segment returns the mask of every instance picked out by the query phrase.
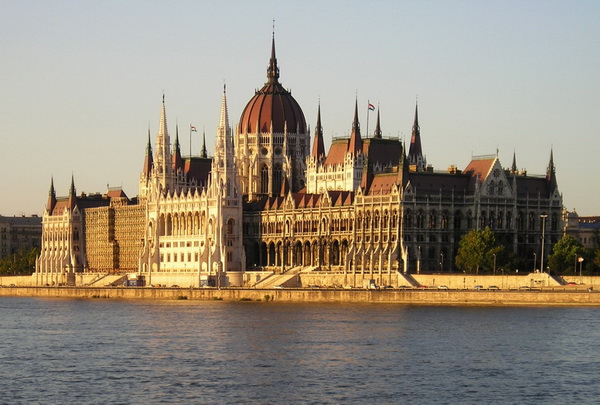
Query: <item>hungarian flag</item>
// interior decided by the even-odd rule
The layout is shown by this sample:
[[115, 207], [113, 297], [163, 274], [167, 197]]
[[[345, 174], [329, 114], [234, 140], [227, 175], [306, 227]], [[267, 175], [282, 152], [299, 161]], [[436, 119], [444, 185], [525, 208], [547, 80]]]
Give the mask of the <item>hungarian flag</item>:
[[368, 105], [368, 109], [371, 111], [374, 111], [375, 110], [375, 106], [373, 104], [369, 103]]
[[193, 132], [197, 132], [197, 130], [195, 126], [190, 125], [190, 130]]

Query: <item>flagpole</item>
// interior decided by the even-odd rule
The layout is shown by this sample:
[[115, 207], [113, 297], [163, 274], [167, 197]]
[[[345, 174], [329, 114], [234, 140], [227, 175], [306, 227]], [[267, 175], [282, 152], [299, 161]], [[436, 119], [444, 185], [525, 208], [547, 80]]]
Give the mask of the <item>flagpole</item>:
[[192, 154], [192, 126], [190, 123], [189, 134], [189, 142], [190, 158], [191, 160]]
[[365, 138], [369, 137], [368, 126], [369, 128], [369, 116], [370, 110], [369, 105], [370, 107], [370, 102], [368, 99], [367, 106], [367, 119], [366, 130], [366, 134], [364, 136]]

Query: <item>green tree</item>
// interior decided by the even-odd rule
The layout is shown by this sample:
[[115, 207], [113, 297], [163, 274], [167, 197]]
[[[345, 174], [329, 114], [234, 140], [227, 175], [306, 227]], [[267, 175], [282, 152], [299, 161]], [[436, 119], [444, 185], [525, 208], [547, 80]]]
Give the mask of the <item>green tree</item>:
[[490, 272], [494, 266], [494, 260], [497, 267], [498, 265], [498, 255], [503, 252], [504, 247], [498, 244], [494, 234], [488, 226], [483, 230], [472, 230], [462, 237], [459, 243], [459, 247], [455, 262], [458, 269], [467, 273], [472, 273], [479, 274], [480, 269]]
[[13, 254], [7, 256], [0, 260], [0, 273], [7, 275], [23, 275], [32, 274], [35, 269], [35, 261], [39, 253], [39, 249], [35, 248], [32, 248], [28, 250], [20, 250]]
[[576, 269], [576, 262], [577, 258], [583, 255], [585, 251], [581, 243], [571, 236], [566, 235], [553, 246], [552, 252], [548, 258], [548, 264], [551, 270], [559, 274], [565, 274]]

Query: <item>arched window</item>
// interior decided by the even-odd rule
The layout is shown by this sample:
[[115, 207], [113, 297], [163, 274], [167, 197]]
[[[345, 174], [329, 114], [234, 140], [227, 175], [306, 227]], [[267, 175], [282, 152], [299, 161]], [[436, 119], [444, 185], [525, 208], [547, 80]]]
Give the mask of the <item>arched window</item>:
[[454, 229], [458, 230], [461, 229], [462, 225], [462, 215], [461, 211], [456, 210], [454, 217]]
[[268, 189], [269, 183], [269, 173], [268, 167], [267, 165], [263, 165], [261, 169], [261, 187], [260, 192], [263, 194], [267, 194], [269, 191], [269, 187]]
[[449, 215], [450, 214], [446, 211], [444, 211], [442, 212], [441, 223], [441, 229], [445, 229], [444, 230], [448, 229]]
[[416, 220], [416, 227], [419, 228], [423, 228], [424, 226], [424, 214], [423, 210], [419, 210], [417, 213]]
[[429, 216], [429, 229], [435, 229], [437, 224], [437, 217], [436, 212], [435, 210], [431, 210]]
[[500, 197], [501, 196], [503, 195], [503, 191], [504, 187], [503, 181], [499, 181], [498, 184], [497, 189], [497, 193]]
[[233, 219], [229, 219], [227, 223], [227, 233], [228, 235], [232, 235], [233, 234], [234, 226], [234, 221]]
[[[407, 209], [404, 214], [404, 219], [405, 227], [408, 228], [412, 228], [413, 224], [412, 217], [412, 213], [410, 209]], [[394, 211], [394, 214], [393, 221], [394, 223], [395, 221], [395, 215], [396, 211]], [[395, 224], [393, 223], [391, 227], [395, 227]]]
[[279, 194], [281, 190], [282, 186], [282, 168], [281, 164], [276, 164], [274, 168], [273, 179], [273, 193], [275, 194]]
[[488, 194], [490, 195], [494, 195], [495, 183], [492, 179], [488, 185]]

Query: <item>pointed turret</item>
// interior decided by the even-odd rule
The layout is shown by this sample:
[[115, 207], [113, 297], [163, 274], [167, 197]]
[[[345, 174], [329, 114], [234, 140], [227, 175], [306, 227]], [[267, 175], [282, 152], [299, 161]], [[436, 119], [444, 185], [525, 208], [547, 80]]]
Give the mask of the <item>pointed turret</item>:
[[268, 79], [267, 83], [277, 83], [279, 78], [279, 69], [277, 65], [277, 62], [275, 50], [275, 44], [274, 33], [273, 31], [271, 56], [269, 66], [267, 72], [267, 79]]
[[546, 179], [549, 185], [549, 188], [551, 192], [557, 189], [557, 183], [555, 169], [553, 158], [553, 151], [551, 148], [550, 158], [547, 170]]
[[72, 176], [71, 183], [69, 192], [68, 201], [68, 205], [71, 211], [73, 210], [76, 205], [77, 201], [76, 196], [76, 191], [74, 183], [74, 178], [72, 174]]
[[57, 201], [56, 196], [55, 190], [53, 182], [53, 177], [51, 177], [51, 182], [46, 210], [50, 215], [54, 209], [55, 206]]
[[516, 160], [516, 152], [513, 152], [513, 159], [511, 167], [511, 173], [514, 174], [518, 174], [518, 170]]
[[176, 125], [176, 135], [173, 147], [172, 160], [172, 166], [174, 173], [175, 171], [176, 174], [179, 169], [183, 169], [183, 162], [179, 140], [178, 133], [178, 125]]
[[149, 177], [153, 167], [153, 158], [151, 142], [150, 133], [150, 129], [148, 129], [148, 138], [145, 157], [143, 171], [144, 176], [147, 178]]
[[377, 116], [376, 127], [374, 133], [374, 138], [379, 139], [383, 138], [382, 137], [382, 133], [380, 125], [380, 114], [379, 107], [377, 111]]
[[352, 153], [353, 155], [357, 155], [362, 149], [362, 140], [360, 132], [360, 126], [358, 118], [358, 107], [357, 100], [355, 100], [355, 110], [353, 123], [352, 128], [352, 133], [350, 139], [348, 148], [348, 152]]
[[312, 156], [316, 159], [322, 158], [325, 154], [322, 125], [321, 124], [321, 119], [320, 102], [318, 108], [318, 113], [314, 139], [313, 143]]
[[201, 158], [207, 158], [207, 152], [206, 145], [205, 132], [203, 128], [203, 141], [201, 153]]
[[423, 156], [421, 142], [420, 132], [420, 128], [418, 120], [418, 105], [416, 105], [415, 110], [415, 116], [413, 125], [410, 145], [408, 157], [409, 164], [414, 167], [415, 167], [416, 171], [424, 171], [425, 169], [426, 162]]

